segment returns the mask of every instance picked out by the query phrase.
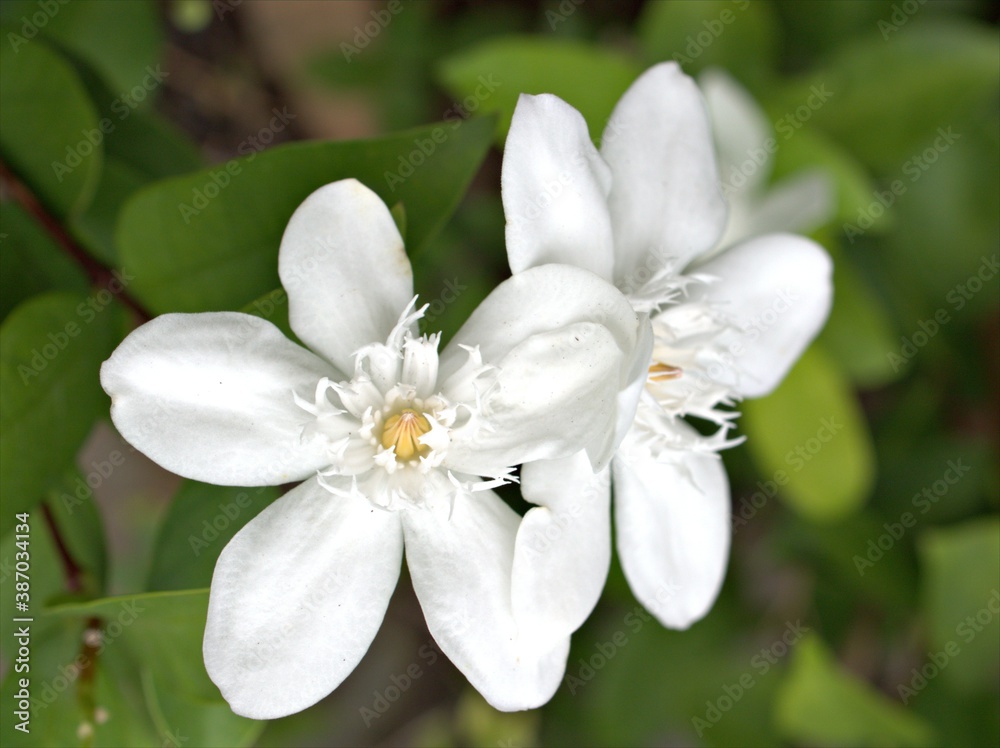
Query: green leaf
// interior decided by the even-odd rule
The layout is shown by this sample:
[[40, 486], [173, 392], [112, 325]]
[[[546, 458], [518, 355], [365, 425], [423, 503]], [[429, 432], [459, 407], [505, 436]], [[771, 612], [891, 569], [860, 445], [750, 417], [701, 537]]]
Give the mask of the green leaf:
[[279, 286], [277, 258], [281, 236], [292, 213], [313, 190], [338, 179], [357, 178], [375, 191], [390, 206], [402, 201], [407, 217], [406, 244], [411, 254], [419, 250], [450, 216], [483, 159], [492, 139], [493, 120], [474, 119], [429, 126], [373, 140], [324, 143], [297, 143], [254, 154], [188, 176], [162, 181], [139, 192], [125, 207], [117, 231], [121, 263], [137, 276], [132, 291], [153, 312], [237, 309]]
[[707, 67], [716, 66], [727, 68], [744, 82], [765, 79], [775, 66], [777, 30], [772, 7], [765, 3], [733, 2], [729, 0], [703, 0], [697, 3], [683, 0], [662, 0], [647, 3], [637, 24], [637, 29], [644, 58], [649, 65], [668, 60], [677, 60], [689, 75], [693, 75]]
[[65, 216], [81, 211], [89, 201], [100, 174], [102, 159], [97, 113], [80, 80], [70, 65], [42, 43], [36, 40], [15, 50], [5, 43], [0, 50], [0, 96], [5, 104], [0, 110], [0, 153], [4, 160], [54, 214]]
[[894, 326], [882, 302], [849, 258], [842, 253], [835, 251], [834, 276], [834, 305], [829, 319], [819, 338], [824, 350], [837, 361], [854, 384], [862, 388], [874, 388], [886, 385], [904, 373], [903, 367], [894, 366], [887, 354], [895, 349], [897, 338]]
[[39, 35], [65, 46], [88, 61], [116, 90], [127, 93], [143, 82], [147, 66], [154, 66], [161, 59], [160, 48], [163, 41], [162, 26], [154, 0], [133, 0], [123, 3], [118, 0], [88, 0], [84, 2], [39, 2], [35, 0], [3, 0], [3, 22], [10, 24], [18, 39], [12, 39], [4, 34], [5, 39], [20, 52], [36, 43], [30, 29], [26, 35], [22, 19], [45, 19], [44, 23], [31, 23]]
[[153, 552], [152, 563], [147, 587], [151, 590], [182, 590], [209, 586], [216, 561], [223, 548], [238, 531], [279, 496], [279, 490], [274, 487], [242, 488], [216, 486], [187, 480], [174, 498], [160, 527]]
[[87, 277], [76, 264], [64, 255], [56, 244], [20, 206], [14, 203], [2, 202], [0, 206], [0, 240], [2, 248], [0, 252], [0, 318], [6, 317], [16, 305], [38, 293], [55, 290], [82, 293], [88, 289]]
[[156, 592], [105, 598], [82, 603], [71, 603], [52, 606], [45, 614], [61, 618], [101, 618], [105, 625], [105, 648], [122, 645], [166, 683], [190, 696], [207, 701], [219, 701], [221, 696], [205, 671], [201, 649], [207, 613], [208, 590], [189, 590], [178, 592]]
[[174, 127], [154, 113], [143, 111], [131, 96], [116, 96], [85, 60], [70, 54], [71, 59], [98, 112], [104, 158], [102, 171], [92, 199], [83, 214], [70, 221], [70, 229], [92, 254], [107, 265], [118, 265], [114, 242], [114, 232], [119, 214], [126, 200], [138, 189], [151, 181], [201, 168], [204, 164], [197, 151]]
[[774, 704], [775, 721], [786, 739], [794, 743], [821, 746], [933, 746], [934, 735], [931, 727], [924, 720], [891, 701], [868, 685], [841, 670], [818, 636], [810, 635], [797, 646], [788, 675], [782, 684]]
[[109, 356], [120, 339], [121, 325], [120, 312], [114, 303], [101, 307], [96, 297], [85, 298], [72, 294], [53, 293], [38, 296], [21, 305], [8, 316], [0, 330], [0, 426], [0, 489], [5, 499], [7, 510], [0, 519], [0, 532], [6, 532], [12, 525], [14, 511], [28, 511], [43, 498], [48, 490], [57, 487], [95, 421], [108, 413], [109, 401], [100, 386], [98, 374], [101, 362]]
[[[922, 536], [919, 548], [921, 560], [925, 569], [924, 610], [930, 629], [931, 654], [946, 662], [942, 669], [942, 678], [967, 693], [996, 686], [996, 675], [1000, 666], [1000, 637], [997, 633], [1000, 622], [1000, 520], [995, 516], [947, 528], [929, 530]], [[961, 478], [953, 471], [944, 475], [943, 481]]]
[[160, 734], [174, 737], [173, 745], [183, 745], [187, 743], [204, 748], [239, 748], [252, 745], [268, 723], [248, 719], [235, 714], [225, 701], [206, 702], [174, 689], [153, 671], [148, 669], [143, 672], [143, 688], [147, 703]]
[[534, 37], [506, 37], [496, 40], [491, 40], [444, 60], [437, 69], [437, 79], [464, 109], [485, 112], [498, 112], [500, 116], [498, 135], [500, 144], [505, 138], [520, 93], [534, 94], [549, 93], [557, 95], [579, 110], [588, 124], [592, 138], [598, 138], [617, 101], [643, 69], [631, 58], [615, 51], [576, 41]]
[[874, 475], [873, 446], [862, 411], [841, 371], [814, 345], [803, 356], [774, 393], [760, 400], [748, 400], [742, 404], [743, 415], [740, 421], [748, 437], [748, 448], [763, 474], [783, 487], [779, 493], [784, 501], [803, 516], [814, 521], [834, 521], [855, 512], [868, 498]]
[[863, 41], [844, 47], [839, 55], [828, 65], [786, 92], [788, 106], [795, 107], [808, 102], [810, 86], [821, 86], [831, 93], [830, 100], [812, 113], [811, 120], [841, 142], [880, 175], [896, 179], [907, 162], [931, 146], [939, 130], [953, 126], [970, 111], [995, 98], [1000, 72], [1000, 55], [994, 30], [969, 23], [942, 21], [923, 25], [918, 18], [907, 28], [886, 41], [876, 32]]

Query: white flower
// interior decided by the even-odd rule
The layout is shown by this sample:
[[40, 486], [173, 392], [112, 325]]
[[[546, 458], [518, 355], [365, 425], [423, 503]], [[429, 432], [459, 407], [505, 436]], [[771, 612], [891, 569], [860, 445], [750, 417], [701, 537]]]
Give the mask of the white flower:
[[537, 506], [523, 520], [489, 489], [510, 480], [514, 466], [534, 459], [567, 457], [587, 466], [575, 482], [581, 492], [597, 481], [592, 470], [609, 462], [624, 353], [636, 345], [638, 320], [625, 298], [606, 281], [573, 267], [540, 267], [502, 284], [485, 300], [439, 356], [437, 335], [417, 335], [411, 269], [391, 214], [374, 192], [349, 179], [318, 189], [293, 214], [280, 246], [279, 273], [288, 295], [291, 327], [316, 354], [288, 340], [268, 321], [238, 313], [166, 314], [131, 333], [101, 369], [102, 385], [112, 397], [112, 419], [125, 438], [164, 467], [189, 478], [225, 485], [275, 485], [304, 480], [245, 526], [222, 551], [212, 581], [204, 648], [207, 671], [237, 714], [268, 719], [299, 711], [327, 695], [356, 667], [379, 628], [399, 575], [404, 544], [413, 585], [436, 643], [493, 705], [503, 709], [530, 708], [549, 700], [562, 678], [571, 633], [587, 616], [599, 592], [610, 549], [577, 545], [572, 532], [556, 545], [540, 545], [538, 536], [560, 509], [561, 496], [531, 495]]
[[[643, 360], [634, 394], [641, 402], [612, 466], [618, 550], [624, 572], [637, 598], [666, 626], [683, 629], [703, 616], [712, 605], [724, 578], [730, 543], [730, 502], [728, 481], [717, 450], [736, 443], [729, 435], [735, 413], [727, 407], [743, 397], [759, 397], [773, 390], [821, 327], [831, 304], [831, 262], [823, 249], [808, 239], [781, 233], [758, 237], [712, 257], [726, 224], [726, 206], [721, 192], [707, 111], [696, 85], [672, 62], [650, 68], [623, 94], [608, 123], [598, 153], [578, 112], [554, 95], [521, 96], [506, 141], [502, 177], [509, 263], [515, 274], [545, 263], [566, 263], [586, 268], [616, 283], [639, 312], [649, 312], [655, 339], [651, 356]], [[523, 489], [529, 492], [536, 477], [565, 469], [549, 461], [523, 468]], [[715, 433], [704, 437], [684, 421], [689, 415], [716, 425]]]
[[821, 169], [806, 169], [789, 176], [773, 187], [767, 185], [777, 149], [797, 132], [796, 125], [784, 118], [778, 122], [779, 131], [775, 133], [764, 113], [746, 90], [726, 72], [717, 68], [710, 68], [700, 73], [698, 83], [705, 97], [713, 128], [723, 193], [728, 202], [728, 220], [725, 233], [717, 244], [717, 251], [734, 245], [743, 240], [777, 231], [807, 232], [825, 223], [832, 215], [835, 208], [834, 186], [828, 175]]

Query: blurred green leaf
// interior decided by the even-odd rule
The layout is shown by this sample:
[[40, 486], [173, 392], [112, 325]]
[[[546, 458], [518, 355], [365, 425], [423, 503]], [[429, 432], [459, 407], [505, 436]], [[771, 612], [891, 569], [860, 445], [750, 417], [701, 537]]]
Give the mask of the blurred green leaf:
[[892, 365], [888, 355], [896, 349], [896, 338], [893, 324], [882, 303], [849, 258], [841, 252], [835, 252], [834, 275], [834, 302], [830, 317], [819, 338], [824, 350], [837, 361], [856, 386], [863, 388], [874, 388], [886, 385], [903, 374], [904, 368]]
[[690, 76], [710, 66], [724, 67], [745, 83], [766, 79], [775, 67], [778, 32], [771, 5], [766, 3], [725, 0], [702, 0], [698, 2], [683, 0], [662, 0], [646, 3], [636, 27], [645, 62], [649, 65], [668, 60], [677, 60]]
[[105, 622], [105, 647], [119, 646], [119, 641], [145, 666], [164, 679], [164, 683], [192, 697], [206, 701], [220, 701], [221, 696], [205, 671], [201, 650], [207, 612], [208, 590], [187, 590], [175, 592], [155, 592], [104, 598], [83, 603], [70, 603], [53, 606], [46, 611], [46, 615], [75, 618], [98, 617]]
[[931, 727], [924, 720], [891, 701], [866, 684], [841, 670], [818, 636], [810, 635], [797, 646], [788, 675], [783, 682], [774, 704], [775, 721], [786, 738], [794, 743], [821, 746], [933, 746], [934, 735]]
[[82, 486], [88, 486], [85, 477], [75, 468], [67, 473], [59, 486], [50, 491], [46, 505], [49, 509], [69, 553], [81, 571], [81, 596], [96, 597], [105, 593], [108, 567], [105, 536], [100, 514], [93, 500], [81, 500], [77, 494]]
[[0, 486], [8, 510], [0, 518], [0, 531], [5, 532], [13, 525], [13, 512], [30, 510], [61, 480], [95, 421], [108, 413], [109, 401], [100, 386], [98, 373], [101, 362], [107, 358], [120, 340], [121, 324], [118, 307], [113, 303], [101, 307], [95, 295], [88, 298], [66, 293], [51, 293], [38, 296], [22, 304], [9, 315], [0, 329], [0, 423], [2, 430], [0, 441]]
[[829, 101], [813, 111], [811, 119], [882, 176], [896, 178], [906, 162], [931, 145], [940, 130], [955, 125], [970, 109], [995, 98], [1000, 74], [1000, 54], [995, 31], [968, 23], [938, 21], [933, 24], [921, 24], [919, 18], [886, 42], [874, 27], [870, 37], [844, 48], [829, 64], [789, 89], [786, 100], [791, 107], [807, 102], [811, 86], [820, 86], [830, 93]]
[[764, 475], [778, 483], [782, 499], [803, 516], [814, 521], [834, 521], [852, 514], [867, 500], [874, 478], [874, 450], [863, 413], [848, 383], [837, 366], [814, 345], [803, 356], [774, 393], [762, 399], [745, 401], [742, 405], [743, 416], [740, 421], [748, 438], [748, 448]]
[[186, 480], [171, 503], [157, 535], [147, 587], [151, 590], [180, 590], [206, 587], [210, 585], [215, 563], [223, 548], [238, 531], [278, 497], [280, 491], [274, 487], [244, 488], [217, 486]]
[[153, 312], [235, 309], [278, 287], [277, 256], [281, 236], [294, 209], [314, 190], [337, 179], [356, 178], [375, 191], [389, 206], [402, 201], [407, 215], [406, 245], [411, 254], [417, 253], [450, 216], [479, 166], [492, 140], [493, 120], [473, 119], [435, 125], [368, 141], [299, 143], [247, 156], [189, 176], [166, 180], [145, 188], [126, 205], [117, 230], [121, 263], [137, 276], [132, 290]]
[[592, 138], [598, 138], [618, 99], [643, 70], [632, 58], [615, 51], [576, 41], [551, 38], [512, 36], [488, 41], [444, 60], [437, 67], [437, 79], [465, 111], [499, 112], [498, 140], [503, 143], [520, 93], [534, 94], [549, 93], [557, 95], [579, 110], [588, 124]]
[[154, 670], [148, 669], [143, 672], [143, 689], [149, 709], [161, 735], [173, 737], [172, 745], [181, 746], [188, 744], [202, 748], [242, 748], [253, 745], [265, 726], [265, 722], [248, 719], [235, 714], [225, 701], [208, 702], [172, 688], [169, 683], [163, 683]]
[[98, 115], [79, 78], [69, 64], [41, 42], [33, 41], [15, 50], [5, 43], [0, 50], [0, 96], [4, 104], [0, 111], [0, 156], [52, 212], [62, 217], [80, 212], [88, 203], [99, 178], [102, 161], [101, 133], [98, 127]]
[[117, 253], [114, 243], [114, 232], [119, 214], [126, 200], [137, 190], [150, 181], [195, 170], [204, 166], [197, 150], [174, 128], [153, 112], [144, 111], [131, 96], [116, 95], [84, 59], [71, 56], [81, 80], [89, 94], [98, 114], [104, 152], [103, 168], [91, 202], [83, 214], [72, 218], [70, 228], [92, 254], [107, 265], [118, 265]]
[[[948, 528], [928, 530], [921, 538], [920, 555], [925, 572], [924, 607], [930, 630], [931, 653], [940, 661], [935, 663], [946, 681], [969, 693], [980, 688], [995, 688], [1000, 668], [1000, 520], [995, 516]], [[959, 477], [954, 471], [941, 480]]]
[[155, 66], [160, 58], [160, 47], [164, 37], [156, 3], [152, 0], [88, 0], [84, 2], [21, 0], [3, 0], [0, 18], [17, 38], [11, 39], [5, 32], [4, 37], [20, 51], [33, 44], [37, 35], [65, 46], [81, 56], [97, 69], [112, 87], [126, 93], [141, 84], [149, 66]]
[[0, 280], [0, 318], [5, 317], [18, 304], [36, 294], [46, 291], [68, 291], [82, 293], [88, 289], [88, 279], [77, 265], [64, 255], [56, 244], [20, 206], [11, 202], [0, 202]]

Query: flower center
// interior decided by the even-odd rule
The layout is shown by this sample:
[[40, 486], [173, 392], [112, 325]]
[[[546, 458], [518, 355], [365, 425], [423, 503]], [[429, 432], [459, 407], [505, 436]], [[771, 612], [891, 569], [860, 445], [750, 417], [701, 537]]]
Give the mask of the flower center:
[[430, 447], [419, 442], [419, 438], [430, 431], [431, 427], [426, 417], [411, 408], [407, 408], [388, 418], [384, 424], [381, 440], [382, 446], [387, 449], [394, 447], [397, 460], [408, 460], [417, 455], [425, 456], [430, 451]]

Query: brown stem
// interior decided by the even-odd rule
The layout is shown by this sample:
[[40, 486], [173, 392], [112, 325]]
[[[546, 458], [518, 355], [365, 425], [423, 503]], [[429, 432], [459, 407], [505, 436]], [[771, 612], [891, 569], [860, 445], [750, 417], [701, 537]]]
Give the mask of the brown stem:
[[128, 308], [143, 321], [151, 320], [151, 315], [123, 289], [115, 290], [111, 284], [117, 281], [112, 271], [89, 255], [64, 228], [60, 221], [47, 210], [28, 187], [0, 159], [0, 176], [16, 202], [41, 225], [63, 251], [85, 270], [94, 285], [104, 288], [117, 297]]
[[72, 593], [80, 593], [83, 589], [82, 570], [73, 557], [60, 531], [54, 516], [48, 505], [44, 501], [41, 505], [43, 515], [55, 545], [60, 561], [62, 565], [68, 591]]

